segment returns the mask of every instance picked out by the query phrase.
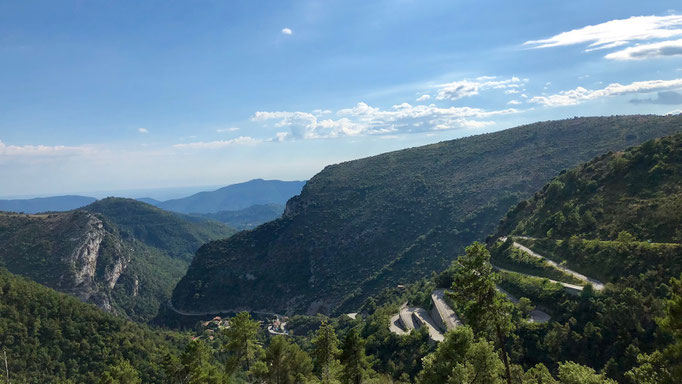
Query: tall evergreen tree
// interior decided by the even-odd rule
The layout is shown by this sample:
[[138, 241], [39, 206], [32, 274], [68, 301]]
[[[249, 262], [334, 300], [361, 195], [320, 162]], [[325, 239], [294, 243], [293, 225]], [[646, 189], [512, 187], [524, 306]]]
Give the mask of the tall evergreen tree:
[[337, 358], [340, 351], [338, 347], [339, 342], [333, 326], [323, 322], [312, 341], [315, 348], [313, 354], [317, 367], [319, 370], [322, 383], [326, 384], [334, 382], [334, 369], [338, 366], [339, 362]]
[[483, 244], [476, 242], [466, 248], [464, 255], [458, 257], [453, 266], [453, 277], [452, 292], [448, 293], [454, 300], [458, 309], [462, 311], [467, 324], [471, 326], [476, 334], [483, 334], [490, 335], [496, 342], [502, 356], [502, 360], [505, 366], [505, 375], [508, 384], [512, 384], [510, 365], [506, 349], [506, 340], [513, 327], [511, 316], [513, 305], [501, 294], [496, 291], [496, 283], [498, 279], [489, 261], [490, 254]]
[[298, 345], [290, 343], [284, 336], [274, 336], [265, 352], [265, 361], [267, 372], [263, 375], [267, 383], [272, 384], [292, 384], [305, 383], [312, 373], [312, 362], [310, 358]]
[[444, 341], [440, 343], [436, 351], [423, 358], [423, 369], [419, 376], [419, 384], [457, 383], [475, 384], [501, 384], [503, 375], [504, 367], [493, 347], [492, 343], [483, 339], [475, 340], [474, 335], [470, 327], [464, 326], [447, 333]]
[[213, 365], [214, 358], [209, 347], [202, 340], [193, 340], [186, 345], [185, 349], [179, 358], [169, 355], [166, 360], [165, 365], [166, 374], [167, 378], [170, 383], [185, 384], [217, 384], [222, 382], [223, 376], [215, 365]]
[[364, 340], [360, 337], [357, 329], [353, 328], [347, 334], [343, 341], [340, 359], [343, 365], [343, 369], [341, 377], [344, 384], [362, 384], [363, 380], [367, 374], [368, 365], [365, 351]]
[[229, 355], [226, 362], [226, 371], [230, 376], [241, 370], [248, 372], [250, 371], [252, 363], [263, 354], [263, 349], [258, 343], [257, 335], [260, 328], [259, 322], [252, 319], [248, 312], [241, 312], [230, 320], [230, 326], [223, 331], [226, 338], [224, 349]]

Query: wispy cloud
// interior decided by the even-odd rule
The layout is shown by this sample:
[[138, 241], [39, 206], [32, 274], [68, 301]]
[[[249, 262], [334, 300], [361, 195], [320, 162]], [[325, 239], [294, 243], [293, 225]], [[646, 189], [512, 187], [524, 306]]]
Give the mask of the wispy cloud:
[[394, 105], [389, 109], [385, 110], [360, 102], [355, 107], [338, 110], [336, 114], [338, 118], [319, 119], [313, 113], [301, 112], [278, 111], [272, 112], [256, 112], [251, 119], [256, 122], [264, 122], [275, 120], [275, 127], [288, 129], [278, 133], [275, 140], [313, 139], [366, 135], [378, 135], [448, 130], [466, 128], [480, 128], [494, 124], [494, 121], [477, 119], [488, 119], [494, 116], [520, 112], [512, 108], [501, 110], [490, 111], [478, 108], [464, 107], [452, 107], [444, 108], [433, 105], [413, 105], [406, 103]]
[[682, 87], [682, 79], [674, 79], [672, 80], [654, 80], [634, 82], [630, 84], [624, 85], [617, 83], [611, 84], [604, 88], [595, 90], [590, 90], [582, 87], [578, 87], [572, 90], [562, 91], [556, 94], [547, 96], [538, 96], [530, 98], [529, 102], [552, 107], [574, 105], [580, 104], [586, 101], [606, 97], [619, 95], [643, 93], [677, 89]]
[[246, 145], [253, 145], [261, 143], [263, 140], [251, 137], [245, 136], [241, 136], [236, 138], [227, 140], [222, 140], [206, 142], [201, 141], [199, 142], [185, 143], [177, 144], [173, 145], [174, 148], [183, 149], [215, 149], [227, 147], [231, 146]]
[[36, 156], [40, 157], [53, 156], [65, 156], [83, 154], [92, 152], [92, 148], [87, 146], [66, 146], [60, 145], [56, 146], [36, 145], [24, 145], [20, 146], [14, 145], [8, 145], [1, 141], [0, 142], [0, 156]]
[[283, 28], [281, 31], [282, 34], [287, 35], [292, 35], [293, 33], [292, 29], [288, 28]]
[[456, 100], [467, 97], [478, 95], [480, 91], [492, 89], [504, 89], [506, 90], [520, 88], [527, 80], [516, 77], [505, 79], [499, 79], [494, 76], [485, 76], [470, 80], [461, 80], [439, 85], [438, 88], [440, 88], [435, 97], [438, 100]]
[[610, 53], [605, 56], [607, 59], [620, 60], [638, 60], [656, 58], [671, 56], [682, 55], [682, 39], [674, 40], [638, 45], [614, 52]]
[[240, 130], [240, 128], [236, 127], [229, 127], [227, 128], [222, 128], [216, 129], [216, 132], [221, 133], [234, 132]]
[[144, 128], [138, 128], [138, 130], [136, 130], [140, 133], [144, 133], [143, 134], [149, 133], [148, 129]]
[[596, 25], [592, 25], [558, 34], [546, 39], [526, 41], [524, 45], [533, 48], [544, 48], [582, 44], [589, 44], [585, 51], [613, 48], [629, 44], [630, 42], [657, 39], [667, 39], [677, 36], [682, 36], [682, 15], [669, 15], [667, 16], [639, 16], [623, 19], [613, 20]]
[[678, 92], [672, 91], [663, 91], [658, 93], [656, 98], [636, 99], [630, 100], [631, 103], [636, 104], [650, 104], [673, 105], [678, 105], [682, 104], [682, 94]]

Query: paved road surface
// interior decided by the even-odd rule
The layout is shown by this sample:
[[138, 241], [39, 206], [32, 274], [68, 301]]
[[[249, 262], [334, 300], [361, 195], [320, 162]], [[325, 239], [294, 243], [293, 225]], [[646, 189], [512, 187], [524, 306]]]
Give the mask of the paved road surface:
[[[389, 325], [390, 332], [400, 335], [408, 334], [412, 329], [418, 329], [422, 327], [427, 327], [430, 338], [435, 341], [439, 342], [444, 340], [444, 333], [437, 322], [432, 318], [427, 310], [419, 307], [407, 307], [407, 302], [401, 306], [399, 313], [395, 314], [390, 318]], [[448, 305], [443, 302], [446, 307]], [[451, 308], [449, 311], [452, 312]]]
[[450, 307], [444, 300], [444, 290], [440, 290], [435, 290], [432, 294], [432, 299], [435, 308], [443, 322], [445, 326], [446, 330], [451, 330], [463, 324], [461, 322], [455, 313]]
[[[543, 260], [555, 268], [560, 270], [568, 274], [573, 276], [582, 281], [592, 284], [595, 290], [600, 291], [604, 289], [604, 284], [598, 280], [590, 278], [584, 275], [574, 271], [555, 262], [537, 253], [525, 246], [516, 242], [513, 242], [513, 246], [522, 251], [530, 255], [539, 259]], [[507, 237], [501, 237], [500, 240], [502, 241], [506, 241]], [[527, 239], [532, 239], [527, 237], [521, 237]]]
[[546, 279], [553, 283], [559, 284], [571, 291], [578, 292], [582, 291], [585, 288], [582, 286], [576, 285], [558, 281], [543, 277], [509, 270], [493, 265], [496, 270], [503, 272], [520, 274], [529, 277], [544, 279]]
[[424, 326], [428, 327], [429, 337], [435, 341], [439, 342], [444, 340], [444, 336], [442, 331], [438, 327], [438, 326], [430, 316], [426, 310], [422, 308], [416, 308], [412, 314], [414, 319], [414, 322], [418, 329]]
[[[535, 309], [529, 313], [531, 322], [544, 323], [548, 322], [551, 318], [551, 315], [539, 310]], [[519, 300], [508, 292], [496, 285], [496, 289], [500, 292], [506, 295], [509, 300], [518, 305]]]

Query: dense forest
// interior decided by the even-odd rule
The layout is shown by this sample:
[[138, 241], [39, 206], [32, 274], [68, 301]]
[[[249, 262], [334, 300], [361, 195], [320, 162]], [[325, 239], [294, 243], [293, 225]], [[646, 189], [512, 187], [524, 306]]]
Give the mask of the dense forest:
[[[0, 273], [0, 348], [6, 352], [10, 382], [117, 383], [423, 383], [576, 384], [580, 383], [671, 384], [682, 381], [682, 248], [679, 237], [682, 163], [682, 133], [600, 156], [560, 173], [528, 199], [511, 208], [484, 243], [473, 242], [462, 251], [450, 253], [451, 266], [407, 284], [393, 284], [389, 279], [378, 292], [361, 301], [355, 312], [328, 317], [324, 314], [289, 316], [235, 311], [224, 318], [210, 314], [191, 316], [181, 331], [148, 326], [117, 316], [2, 269]], [[177, 228], [155, 227], [156, 218], [121, 200], [107, 200], [107, 209], [79, 210], [62, 217], [6, 214], [5, 221], [20, 220], [56, 220], [101, 217], [102, 226], [115, 228], [120, 239], [148, 244], [166, 244], [168, 258], [183, 259], [185, 243], [176, 243]], [[433, 293], [444, 289], [444, 301], [462, 321], [436, 339], [427, 321], [407, 332], [396, 331], [392, 319], [411, 307], [434, 312]], [[165, 307], [157, 323], [178, 324], [167, 318], [175, 309]], [[31, 259], [28, 250], [20, 256], [39, 266], [42, 259]], [[420, 311], [411, 316], [418, 323]]]

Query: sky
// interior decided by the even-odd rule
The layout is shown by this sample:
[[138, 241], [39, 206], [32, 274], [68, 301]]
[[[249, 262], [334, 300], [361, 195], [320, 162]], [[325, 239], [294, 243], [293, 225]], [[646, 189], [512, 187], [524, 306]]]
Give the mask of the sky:
[[500, 130], [531, 122], [583, 116], [626, 114], [665, 114], [682, 112], [682, 8], [679, 1], [466, 1], [354, 0], [248, 1], [0, 1], [0, 197], [11, 197], [225, 185], [257, 178], [304, 181], [331, 164], [394, 150]]

